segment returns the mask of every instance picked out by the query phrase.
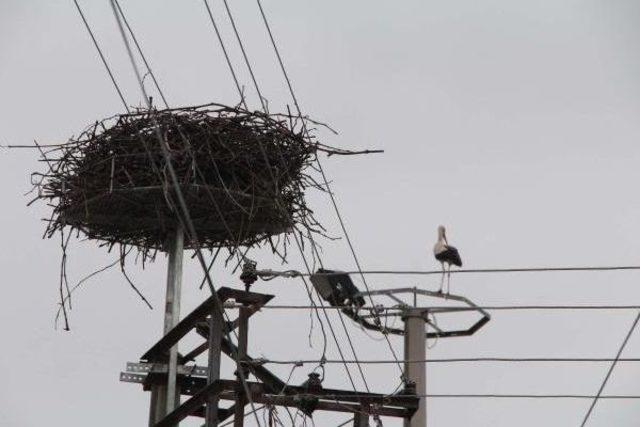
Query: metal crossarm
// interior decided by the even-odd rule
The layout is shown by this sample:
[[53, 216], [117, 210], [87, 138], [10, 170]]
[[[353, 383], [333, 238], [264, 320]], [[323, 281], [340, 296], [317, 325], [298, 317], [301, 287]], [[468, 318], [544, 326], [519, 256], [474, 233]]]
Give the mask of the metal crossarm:
[[[472, 335], [490, 321], [490, 315], [483, 308], [478, 306], [467, 298], [459, 295], [449, 294], [445, 295], [441, 293], [415, 288], [401, 288], [397, 289], [382, 290], [367, 292], [362, 292], [357, 295], [366, 296], [385, 296], [392, 299], [398, 304], [396, 312], [390, 311], [383, 314], [378, 313], [372, 314], [363, 310], [356, 310], [352, 308], [343, 308], [339, 310], [366, 329], [398, 335], [404, 335], [405, 331], [403, 329], [378, 325], [367, 319], [402, 315], [403, 310], [412, 305], [397, 297], [398, 294], [406, 294], [421, 295], [441, 299], [460, 302], [468, 306], [468, 311], [476, 311], [481, 317], [470, 326], [465, 329], [443, 330], [433, 323], [429, 322], [434, 331], [426, 333], [427, 338], [442, 338], [468, 336]], [[427, 309], [430, 314], [461, 311], [456, 309], [451, 309], [447, 307], [436, 307]]]
[[[204, 321], [209, 314], [213, 311], [215, 304], [215, 297], [211, 296], [190, 313], [146, 352], [140, 359], [149, 362], [161, 362], [167, 360], [169, 349], [197, 326], [198, 322]], [[273, 298], [273, 296], [236, 290], [231, 288], [221, 287], [217, 293], [221, 303], [231, 299], [250, 305], [250, 314], [255, 313], [264, 305]], [[237, 326], [237, 320], [229, 327], [233, 329]], [[191, 358], [196, 356], [190, 355]]]

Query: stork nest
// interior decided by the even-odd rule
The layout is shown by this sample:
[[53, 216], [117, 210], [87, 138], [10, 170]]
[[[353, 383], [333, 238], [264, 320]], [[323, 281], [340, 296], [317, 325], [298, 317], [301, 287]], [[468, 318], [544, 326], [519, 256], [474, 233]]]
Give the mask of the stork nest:
[[[48, 165], [48, 172], [34, 174], [38, 195], [35, 200], [44, 200], [54, 208], [45, 232], [46, 238], [66, 229], [76, 230], [111, 247], [116, 244], [136, 246], [146, 253], [163, 248], [170, 232], [178, 226], [179, 196], [183, 197], [199, 239], [198, 245], [205, 248], [251, 246], [268, 242], [275, 251], [277, 244], [272, 237], [284, 232], [296, 230], [306, 235], [324, 231], [305, 203], [304, 192], [309, 187], [321, 188], [305, 171], [315, 159], [318, 150], [328, 150], [308, 137], [309, 119], [290, 115], [272, 115], [216, 104], [202, 106], [161, 110], [141, 110], [96, 122], [69, 142], [41, 152], [42, 158]], [[166, 142], [170, 161], [178, 180], [180, 191], [176, 190], [170, 175], [170, 169], [160, 141]], [[196, 241], [186, 239], [185, 246], [192, 249]]]

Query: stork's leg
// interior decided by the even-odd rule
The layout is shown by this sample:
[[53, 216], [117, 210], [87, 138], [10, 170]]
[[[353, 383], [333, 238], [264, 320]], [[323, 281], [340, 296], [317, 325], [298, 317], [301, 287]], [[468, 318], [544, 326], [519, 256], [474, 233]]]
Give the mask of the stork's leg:
[[438, 293], [443, 293], [443, 289], [445, 276], [445, 269], [444, 262], [441, 262], [441, 266], [442, 270], [441, 280], [440, 287]]
[[450, 293], [450, 280], [451, 264], [448, 264], [447, 279], [447, 295], [451, 294]]

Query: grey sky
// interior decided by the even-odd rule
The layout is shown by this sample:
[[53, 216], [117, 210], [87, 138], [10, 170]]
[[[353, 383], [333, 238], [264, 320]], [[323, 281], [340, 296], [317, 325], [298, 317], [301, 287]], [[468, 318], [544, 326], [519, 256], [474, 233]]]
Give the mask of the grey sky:
[[[640, 179], [640, 121], [640, 3], [634, 1], [574, 0], [533, 2], [491, 1], [264, 1], [304, 111], [341, 131], [339, 137], [323, 134], [326, 143], [347, 148], [383, 148], [386, 154], [323, 160], [361, 260], [368, 269], [436, 269], [431, 253], [438, 224], [444, 223], [469, 268], [558, 265], [638, 265], [640, 198], [635, 185]], [[1, 259], [4, 293], [0, 322], [3, 350], [0, 354], [0, 425], [26, 427], [46, 425], [145, 425], [149, 398], [135, 385], [117, 382], [126, 361], [135, 361], [161, 334], [165, 258], [144, 269], [131, 263], [129, 270], [156, 309], [148, 311], [116, 270], [101, 274], [75, 295], [70, 333], [53, 329], [60, 258], [59, 241], [41, 240], [47, 208], [41, 204], [27, 209], [30, 171], [43, 169], [33, 150], [2, 150], [1, 189], [3, 204]], [[76, 134], [93, 121], [123, 110], [71, 1], [3, 1], [0, 5], [0, 144], [55, 143]], [[178, 2], [120, 1], [172, 105], [238, 101], [201, 1]], [[501, 356], [613, 357], [636, 313], [498, 313], [486, 328], [472, 338], [441, 340], [428, 353], [430, 357]], [[482, 304], [638, 303], [638, 272], [455, 276], [452, 289]], [[432, 393], [596, 393], [607, 365], [484, 365], [430, 366], [428, 388]], [[550, 401], [430, 400], [429, 423], [436, 426], [579, 426], [589, 401]], [[322, 343], [316, 323], [312, 349], [307, 346], [308, 316], [302, 312], [264, 311], [252, 322], [251, 354], [290, 359], [318, 357]], [[290, 102], [254, 1], [231, 3], [261, 84], [273, 112]], [[107, 0], [81, 2], [130, 105], [140, 105], [140, 96]], [[600, 401], [589, 426], [636, 426], [640, 411], [634, 401]], [[73, 243], [68, 264], [72, 282], [115, 258], [91, 242]], [[274, 303], [305, 303], [300, 282], [281, 280], [258, 285], [256, 290], [277, 294]], [[636, 364], [620, 364], [604, 393], [639, 394]], [[391, 358], [387, 347], [348, 324], [361, 358]], [[196, 289], [202, 275], [195, 264], [189, 264], [185, 276], [183, 314], [195, 307], [207, 294]], [[372, 388], [387, 393], [397, 386], [398, 374], [392, 365], [365, 368]], [[353, 269], [345, 241], [324, 242], [325, 265], [336, 268]], [[436, 289], [437, 277], [375, 277], [369, 283], [376, 288], [416, 285]], [[212, 2], [251, 102], [257, 103], [219, 3]], [[326, 195], [310, 193], [310, 199], [320, 219], [338, 236], [337, 222]], [[349, 388], [342, 366], [328, 368], [326, 385]], [[348, 417], [317, 413], [316, 426], [332, 426]], [[254, 253], [261, 267], [281, 267], [267, 252]], [[638, 356], [640, 334], [630, 341], [625, 357]], [[215, 273], [221, 284], [236, 284], [222, 266]], [[295, 370], [292, 383], [303, 382], [312, 365]], [[289, 268], [304, 268], [295, 254]], [[401, 352], [401, 340], [393, 338], [394, 346]], [[273, 368], [284, 377], [289, 368]], [[402, 425], [385, 419], [385, 427]], [[338, 357], [332, 345], [329, 358]]]

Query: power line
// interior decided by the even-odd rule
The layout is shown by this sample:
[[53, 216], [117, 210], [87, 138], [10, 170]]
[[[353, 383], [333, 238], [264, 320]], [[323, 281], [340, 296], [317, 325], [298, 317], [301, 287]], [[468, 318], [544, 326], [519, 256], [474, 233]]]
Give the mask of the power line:
[[[268, 114], [259, 86], [235, 22], [234, 18], [226, 1], [225, 2], [225, 7], [246, 64], [259, 97], [264, 113]], [[219, 30], [207, 1], [203, 0], [212, 25], [224, 54], [226, 60], [233, 79], [241, 99], [241, 103], [247, 108], [247, 105], [245, 100], [236, 74], [225, 47]], [[303, 276], [301, 276], [304, 285], [310, 300], [313, 306], [321, 328], [324, 340], [324, 345], [322, 359], [325, 359], [327, 338], [323, 322], [319, 314], [317, 306], [313, 300], [308, 284]], [[324, 304], [320, 298], [321, 307], [329, 327], [330, 332], [336, 345], [340, 357], [345, 358], [330, 319], [325, 309]], [[308, 272], [312, 273], [301, 245], [296, 235], [294, 234], [295, 241]], [[348, 365], [344, 364], [347, 376], [354, 390], [357, 390], [356, 386], [350, 371]], [[265, 161], [269, 164], [268, 158], [260, 142], [260, 148], [265, 158]], [[323, 366], [321, 360], [319, 366]], [[366, 383], [366, 378], [362, 380]], [[271, 168], [268, 166], [271, 174]]]
[[[358, 370], [367, 392], [371, 392], [363, 369], [361, 365], [358, 361], [359, 359], [354, 345], [351, 336], [347, 327], [344, 319], [344, 315], [342, 311], [338, 311], [338, 316], [346, 336]], [[325, 268], [322, 259], [314, 241], [312, 239], [312, 255], [314, 255], [318, 258], [321, 268]], [[319, 298], [322, 302], [322, 297], [318, 295]], [[315, 293], [318, 294], [317, 288]]]
[[[434, 398], [459, 398], [472, 399], [481, 398], [504, 399], [592, 399], [596, 397], [592, 395], [572, 394], [428, 394], [417, 397]], [[629, 399], [630, 400], [640, 399], [640, 395], [607, 395], [603, 396], [599, 396], [600, 399], [621, 400]]]
[[[493, 305], [491, 306], [420, 306], [412, 308], [442, 313], [445, 312], [459, 312], [485, 310], [486, 311], [597, 311], [640, 310], [640, 305], [501, 305], [497, 306]], [[316, 306], [308, 305], [265, 305], [260, 310], [303, 310], [314, 309]], [[404, 309], [399, 306], [387, 306], [379, 305], [373, 308], [368, 306], [360, 308], [360, 311], [368, 311], [372, 310], [381, 311], [398, 311]], [[327, 306], [326, 309], [337, 310], [341, 310], [346, 309], [353, 310], [353, 306]], [[233, 304], [226, 304], [225, 307], [231, 309], [240, 308], [241, 305]]]
[[361, 365], [354, 346], [353, 342], [349, 333], [343, 317], [343, 313], [340, 311], [338, 311], [339, 318], [344, 330], [351, 350], [354, 357], [354, 362], [356, 365], [365, 386], [366, 391], [369, 392], [370, 390], [367, 380]]
[[[252, 66], [245, 48], [234, 18], [227, 1], [224, 0], [225, 8], [241, 51], [252, 81], [260, 100], [261, 105], [265, 114], [268, 114], [267, 106], [263, 97]], [[206, 1], [204, 2], [212, 24], [222, 48], [233, 78], [242, 100], [242, 104], [246, 106], [235, 72], [224, 47], [220, 33], [214, 19], [210, 7]], [[344, 356], [330, 319], [325, 309], [325, 305], [320, 297], [320, 304], [341, 358], [344, 358]], [[294, 234], [294, 238], [303, 260], [308, 273], [310, 274], [311, 270], [308, 262], [305, 256], [302, 246], [299, 241], [297, 235]], [[349, 334], [343, 319], [340, 317], [341, 322], [350, 346], [355, 358], [357, 359], [357, 355]], [[345, 363], [345, 368], [348, 377], [355, 391], [356, 387], [351, 374], [347, 365]], [[358, 364], [358, 369], [368, 392], [369, 389], [367, 382], [361, 367]], [[260, 142], [260, 148], [262, 151], [269, 169], [272, 174], [268, 158]], [[324, 329], [314, 302], [314, 307], [324, 333]], [[309, 287], [303, 276], [303, 281], [309, 295]], [[280, 155], [281, 160], [284, 164], [284, 159]], [[314, 300], [310, 297], [312, 304]], [[323, 352], [323, 360], [325, 354]]]
[[236, 74], [227, 51], [219, 30], [207, 0], [203, 0], [205, 6], [207, 10], [210, 21], [214, 30], [228, 66], [233, 79], [235, 85], [240, 96], [241, 102], [247, 110], [247, 106], [244, 98], [243, 93]]
[[[429, 363], [475, 361], [559, 361], [576, 362], [580, 361], [595, 362], [614, 362], [611, 367], [599, 391], [596, 396], [578, 395], [537, 395], [515, 394], [511, 395], [505, 394], [428, 394], [423, 397], [458, 398], [576, 398], [582, 399], [591, 398], [595, 399], [582, 425], [584, 425], [598, 399], [638, 399], [640, 396], [629, 396], [616, 395], [602, 396], [601, 393], [617, 362], [630, 361], [640, 361], [640, 359], [623, 359], [619, 358], [640, 317], [639, 314], [627, 336], [615, 359], [572, 359], [548, 358], [510, 359], [504, 358], [446, 359], [434, 359], [424, 362]], [[481, 273], [514, 272], [553, 271], [635, 270], [640, 268], [635, 266], [629, 267], [589, 267], [506, 269], [465, 270], [456, 271], [453, 273]], [[637, 309], [638, 306], [534, 306], [504, 307], [493, 307], [504, 310], [515, 309], [619, 309]], [[90, 34], [113, 83], [124, 105], [128, 109], [121, 92], [116, 82], [76, 0], [73, 0]], [[372, 272], [362, 272], [353, 247], [349, 244], [359, 270], [353, 273], [368, 274], [441, 274], [441, 271], [423, 272], [386, 272], [382, 271]], [[356, 360], [350, 361], [325, 361], [325, 363], [398, 363], [397, 357], [395, 361], [360, 361]], [[142, 56], [142, 53], [134, 36], [127, 23], [131, 35]], [[184, 214], [186, 222], [190, 221], [189, 214], [187, 210]], [[146, 61], [143, 56], [143, 60], [149, 71], [151, 71]], [[159, 91], [155, 77], [151, 75]], [[408, 363], [418, 363], [422, 361], [408, 361]], [[142, 82], [138, 73], [139, 81], [142, 87]], [[345, 235], [349, 239], [345, 228], [344, 228]], [[114, 0], [116, 5], [120, 8], [116, 0]], [[197, 239], [192, 234], [192, 239]], [[160, 91], [163, 101], [164, 97]], [[461, 306], [461, 310], [466, 308]], [[126, 21], [123, 14], [122, 18]]]
[[[590, 271], [608, 271], [631, 270], [640, 270], [640, 266], [631, 265], [633, 266], [600, 266], [592, 267], [588, 266], [584, 267], [547, 267], [515, 268], [498, 268], [476, 269], [466, 269], [452, 270], [451, 274], [476, 273], [507, 273], [530, 272], [567, 272]], [[357, 270], [355, 271], [341, 271], [321, 273], [313, 273], [313, 275], [324, 275], [329, 276], [334, 275], [353, 274], [376, 275], [434, 275], [443, 274], [442, 270]], [[289, 277], [295, 277], [295, 275], [303, 275], [306, 273], [292, 271], [287, 271]]]
[[586, 414], [581, 424], [581, 427], [585, 426], [598, 400], [604, 397], [601, 394], [609, 379], [618, 361], [637, 325], [640, 320], [640, 310], [635, 318], [620, 347], [603, 381]]
[[129, 24], [122, 10], [118, 0], [115, 0], [115, 4], [131, 37], [142, 60], [153, 82], [155, 87], [159, 94], [166, 108], [170, 108], [164, 94], [160, 87], [155, 75], [152, 70], [146, 57], [144, 54], [135, 34]]
[[[469, 357], [467, 358], [438, 358], [414, 360], [400, 360], [401, 363], [414, 364], [418, 363], [435, 364], [464, 363], [481, 363], [485, 362], [492, 363], [589, 363], [603, 363], [616, 361], [621, 362], [640, 362], [640, 358], [621, 358], [617, 359], [607, 358], [583, 358], [539, 357], [518, 358], [510, 357]], [[261, 359], [254, 359], [255, 364], [297, 365], [302, 364], [312, 364], [320, 362], [314, 359], [300, 360], [283, 360]], [[364, 364], [387, 364], [396, 363], [396, 360], [380, 359], [364, 360], [360, 359], [358, 360], [324, 360], [324, 364], [355, 364], [359, 363]]]
[[80, 7], [77, 0], [73, 0], [76, 7], [89, 34], [105, 68], [116, 90], [118, 95], [124, 106], [129, 113], [129, 108], [125, 100], [121, 90], [111, 70], [99, 45], [85, 17], [85, 16]]
[[[161, 132], [155, 116], [151, 115], [155, 125], [155, 131], [166, 165], [171, 182], [177, 197], [178, 203], [181, 213], [178, 218], [182, 225], [186, 225], [186, 231], [193, 245], [196, 256], [205, 274], [209, 288], [214, 299], [214, 304], [216, 309], [221, 315], [225, 315], [225, 309], [218, 296], [208, 270], [204, 257], [200, 248], [198, 236], [182, 191], [180, 184], [173, 166], [171, 156], [168, 145]], [[141, 90], [144, 99], [149, 110], [152, 111], [152, 106], [148, 97], [138, 68], [126, 35], [119, 15], [115, 5], [115, 0], [111, 0], [111, 4], [118, 27]], [[240, 369], [238, 375], [248, 401], [249, 401], [251, 408], [255, 410], [255, 405], [247, 384], [244, 371]], [[228, 330], [224, 328], [229, 342], [232, 342], [231, 337]], [[254, 411], [255, 420], [260, 427], [261, 425], [260, 420]], [[237, 354], [234, 355], [237, 360]]]
[[248, 69], [250, 76], [259, 98], [263, 111], [268, 115], [268, 109], [265, 102], [256, 79], [254, 72], [245, 49], [234, 19], [228, 4], [227, 0], [223, 0], [224, 5], [235, 35], [243, 57]]
[[[302, 111], [285, 66], [266, 15], [264, 9], [260, 0], [256, 0], [258, 5], [263, 22], [268, 32], [270, 40], [272, 45], [282, 72], [285, 79], [299, 117], [303, 117]], [[335, 198], [318, 157], [316, 157], [316, 163], [323, 179], [323, 183], [329, 195], [337, 217], [339, 221], [354, 260], [359, 272], [363, 271], [360, 264], [344, 222], [337, 205]], [[383, 335], [392, 354], [394, 359], [398, 359], [394, 349], [389, 339], [388, 334], [383, 331]], [[404, 378], [404, 371], [399, 362], [397, 365], [401, 374], [401, 378]], [[305, 125], [303, 129], [307, 139], [310, 139], [308, 130]], [[360, 273], [366, 288], [369, 291], [365, 276]], [[373, 305], [373, 300], [369, 294], [370, 303]], [[379, 322], [379, 317], [376, 317], [376, 321]]]
[[[456, 393], [428, 393], [426, 394], [413, 394], [407, 395], [399, 394], [395, 396], [406, 396], [422, 398], [435, 398], [458, 399], [548, 399], [592, 399], [597, 396], [582, 394], [492, 394], [481, 393], [477, 394], [469, 393], [464, 394]], [[320, 399], [327, 400], [338, 400], [344, 398], [366, 398], [371, 396], [364, 394], [347, 394], [343, 395], [339, 394], [323, 394]], [[598, 397], [601, 399], [618, 400], [635, 400], [640, 399], [640, 395], [606, 395]], [[304, 394], [297, 394], [297, 396], [308, 396]], [[307, 395], [317, 397], [317, 395]]]

